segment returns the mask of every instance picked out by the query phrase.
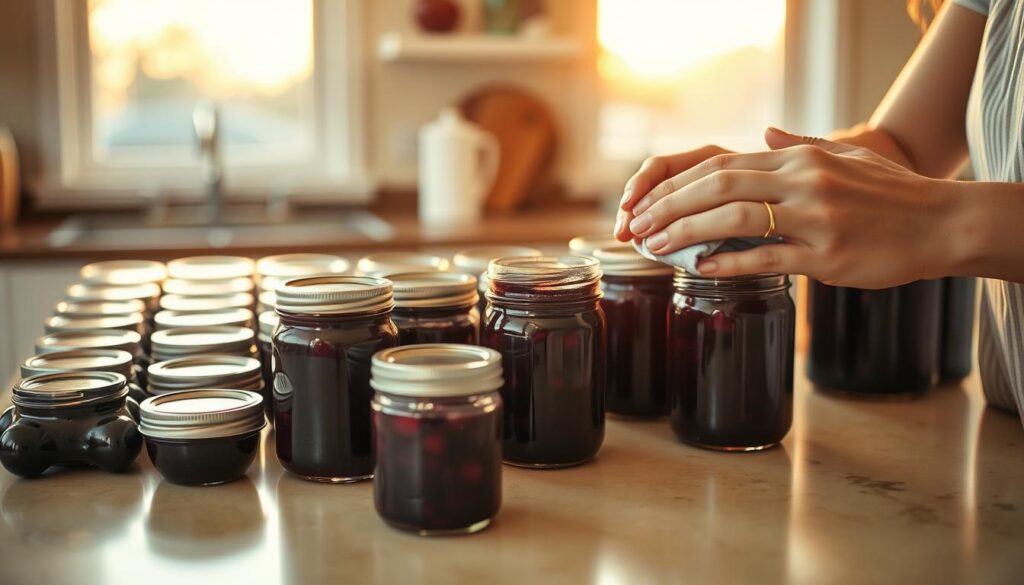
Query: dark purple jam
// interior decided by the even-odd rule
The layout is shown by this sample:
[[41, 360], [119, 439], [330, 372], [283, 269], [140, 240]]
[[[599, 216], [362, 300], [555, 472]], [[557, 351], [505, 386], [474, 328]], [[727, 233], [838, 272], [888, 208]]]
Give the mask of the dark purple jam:
[[808, 377], [816, 384], [832, 389], [867, 395], [900, 395], [915, 394], [925, 391], [937, 382], [939, 373], [942, 313], [942, 281], [934, 280], [916, 282], [888, 289], [870, 290], [829, 286], [816, 281], [809, 281], [810, 349], [807, 370]]
[[163, 439], [146, 437], [146, 448], [150, 459], [159, 472], [170, 482], [185, 485], [214, 485], [228, 482], [242, 478], [256, 457], [260, 441], [260, 431], [255, 431], [240, 436], [203, 439]]
[[410, 309], [395, 308], [392, 317], [399, 333], [399, 345], [435, 343], [452, 343], [476, 345], [479, 341], [479, 319], [473, 310], [473, 306], [429, 309], [423, 308]]
[[779, 274], [716, 280], [676, 274], [676, 288], [669, 320], [668, 388], [671, 426], [681, 440], [702, 447], [724, 450], [752, 450], [777, 444], [788, 432], [792, 419], [795, 310], [788, 292], [788, 278]]

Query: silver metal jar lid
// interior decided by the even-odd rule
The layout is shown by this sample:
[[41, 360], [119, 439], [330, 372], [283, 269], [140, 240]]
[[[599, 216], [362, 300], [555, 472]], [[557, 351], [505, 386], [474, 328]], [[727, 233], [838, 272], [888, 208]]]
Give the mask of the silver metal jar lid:
[[186, 312], [166, 310], [158, 312], [154, 315], [155, 330], [161, 330], [178, 327], [217, 326], [253, 327], [254, 313], [248, 308], [230, 308], [226, 309], [206, 312]]
[[141, 331], [144, 321], [143, 313], [132, 313], [127, 315], [116, 315], [96, 317], [83, 317], [64, 315], [54, 315], [45, 320], [44, 327], [46, 333], [52, 333], [62, 331], [89, 330], [98, 329], [122, 329], [132, 331]]
[[350, 270], [350, 263], [345, 259], [335, 255], [312, 253], [294, 253], [269, 256], [259, 259], [256, 264], [256, 271], [261, 281], [261, 288], [272, 289], [272, 287], [263, 286], [263, 279], [270, 277], [280, 279], [327, 274], [339, 274]]
[[74, 317], [100, 317], [105, 316], [128, 315], [134, 313], [143, 313], [146, 309], [145, 303], [138, 299], [129, 299], [122, 301], [100, 301], [76, 302], [62, 301], [56, 305], [54, 313]]
[[141, 342], [141, 335], [136, 331], [109, 329], [107, 330], [81, 330], [65, 331], [48, 334], [36, 339], [35, 344], [36, 353], [50, 353], [60, 351], [90, 348], [117, 349], [129, 352], [133, 355], [138, 354]]
[[199, 280], [169, 279], [163, 283], [163, 293], [185, 296], [227, 296], [237, 293], [251, 293], [254, 289], [254, 282], [248, 276], [224, 280]]
[[434, 270], [439, 271], [449, 270], [450, 264], [446, 258], [434, 255], [412, 252], [385, 252], [366, 256], [360, 259], [357, 264], [357, 273], [372, 276], [385, 277], [391, 274], [410, 272], [418, 272]]
[[184, 257], [167, 263], [167, 273], [170, 278], [189, 280], [224, 280], [241, 277], [252, 277], [255, 264], [251, 259], [238, 256], [216, 255]]
[[262, 396], [255, 392], [232, 389], [195, 389], [149, 397], [140, 404], [140, 431], [146, 437], [158, 439], [177, 439], [181, 440], [229, 437], [246, 435], [261, 430], [266, 423], [262, 403]]
[[179, 390], [201, 388], [223, 388], [253, 390], [259, 390], [262, 386], [260, 362], [254, 358], [230, 355], [208, 354], [173, 359], [154, 363], [147, 368], [147, 377], [150, 394], [156, 394]]
[[264, 290], [258, 295], [257, 310], [258, 313], [262, 313], [266, 311], [272, 311], [276, 305], [276, 293], [271, 290]]
[[543, 256], [542, 252], [536, 249], [522, 246], [481, 246], [462, 250], [453, 255], [453, 264], [456, 270], [477, 276], [486, 271], [490, 261], [496, 258], [507, 257], [532, 256]]
[[164, 295], [160, 300], [160, 309], [182, 312], [205, 312], [216, 311], [233, 308], [244, 308], [251, 307], [254, 303], [254, 297], [249, 293], [235, 293], [225, 296], [185, 296], [173, 294]]
[[630, 245], [622, 245], [617, 247], [596, 249], [592, 254], [599, 261], [604, 275], [615, 276], [672, 276], [675, 269], [669, 265], [643, 257]]
[[456, 272], [435, 272], [400, 273], [387, 277], [392, 282], [395, 308], [450, 308], [475, 305], [478, 299], [476, 277]]
[[323, 275], [323, 276], [303, 277], [287, 280], [275, 289], [276, 301], [275, 309], [280, 313], [305, 314], [342, 314], [363, 313], [370, 314], [391, 310], [393, 306], [393, 291], [392, 284], [388, 279], [366, 276]]
[[592, 235], [579, 236], [570, 240], [568, 246], [572, 253], [584, 255], [593, 255], [595, 250], [603, 248], [611, 248], [624, 245], [623, 243], [605, 234], [594, 234]]
[[133, 355], [126, 351], [113, 349], [78, 349], [39, 354], [26, 359], [20, 366], [21, 376], [25, 378], [36, 375], [47, 373], [70, 371], [104, 371], [120, 373], [126, 377], [130, 377], [133, 359]]
[[146, 260], [114, 260], [91, 263], [84, 266], [80, 269], [80, 276], [84, 282], [96, 285], [108, 285], [123, 286], [162, 282], [168, 274], [163, 263]]
[[127, 378], [119, 373], [100, 371], [85, 372], [69, 371], [35, 375], [24, 379], [14, 385], [12, 392], [12, 401], [16, 406], [34, 408], [62, 408], [82, 406], [106, 402], [122, 398], [128, 394]]
[[276, 328], [280, 321], [280, 316], [273, 310], [261, 312], [258, 318], [259, 333], [260, 337], [268, 340], [272, 337], [274, 329]]
[[371, 374], [371, 386], [376, 390], [391, 394], [419, 397], [443, 397], [466, 396], [496, 390], [503, 385], [501, 358], [499, 353], [491, 349], [477, 346], [457, 344], [421, 344], [389, 348], [378, 352], [372, 357]]
[[161, 292], [160, 285], [153, 282], [134, 285], [119, 286], [97, 285], [92, 285], [81, 283], [71, 285], [66, 292], [66, 300], [79, 302], [100, 301], [124, 301], [134, 299], [146, 301], [159, 297]]
[[212, 326], [208, 327], [186, 327], [167, 329], [154, 332], [150, 337], [152, 357], [156, 362], [173, 358], [212, 353], [247, 356], [251, 356], [255, 338], [254, 330], [248, 328], [227, 326]]

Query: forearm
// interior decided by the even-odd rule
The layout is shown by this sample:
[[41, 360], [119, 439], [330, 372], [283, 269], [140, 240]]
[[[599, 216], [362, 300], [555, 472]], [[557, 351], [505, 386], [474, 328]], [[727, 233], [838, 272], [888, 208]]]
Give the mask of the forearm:
[[947, 225], [936, 226], [935, 241], [939, 250], [945, 249], [944, 258], [937, 259], [945, 264], [941, 272], [948, 275], [991, 277], [1014, 282], [1024, 282], [1024, 184], [1017, 183], [938, 181], [945, 200], [943, 216]]
[[851, 128], [834, 131], [827, 137], [835, 142], [866, 148], [885, 158], [910, 170], [918, 172], [902, 145], [886, 130], [879, 128], [872, 128], [863, 123]]

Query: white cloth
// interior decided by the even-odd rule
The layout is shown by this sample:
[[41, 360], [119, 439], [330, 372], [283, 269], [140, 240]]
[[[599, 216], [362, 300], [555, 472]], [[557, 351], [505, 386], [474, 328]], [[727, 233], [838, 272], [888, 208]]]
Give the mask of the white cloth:
[[690, 274], [699, 276], [696, 266], [701, 260], [720, 252], [740, 251], [766, 244], [780, 242], [781, 238], [730, 238], [732, 239], [712, 241], [696, 244], [666, 255], [658, 255], [651, 252], [646, 243], [646, 239], [639, 243], [633, 242], [634, 247], [643, 257], [676, 267], [681, 268]]

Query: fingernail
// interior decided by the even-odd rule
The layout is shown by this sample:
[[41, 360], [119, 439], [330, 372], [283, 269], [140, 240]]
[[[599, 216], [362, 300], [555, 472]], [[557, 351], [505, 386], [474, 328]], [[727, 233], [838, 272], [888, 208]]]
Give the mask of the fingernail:
[[635, 204], [632, 210], [634, 214], [638, 214], [644, 211], [651, 205], [651, 201], [649, 197], [646, 196]]
[[696, 268], [701, 275], [705, 275], [714, 273], [718, 268], [718, 263], [713, 260], [706, 260], [699, 263]]
[[668, 234], [664, 231], [656, 234], [647, 239], [647, 244], [649, 249], [654, 252], [657, 252], [668, 244], [669, 238]]
[[627, 187], [624, 192], [622, 197], [620, 201], [620, 207], [624, 206], [630, 199], [632, 195], [632, 187]]
[[653, 226], [653, 217], [649, 214], [643, 214], [633, 219], [629, 225], [630, 230], [635, 234], [642, 236]]
[[617, 218], [613, 230], [613, 235], [616, 236], [620, 233], [623, 223], [623, 219], [620, 214]]

